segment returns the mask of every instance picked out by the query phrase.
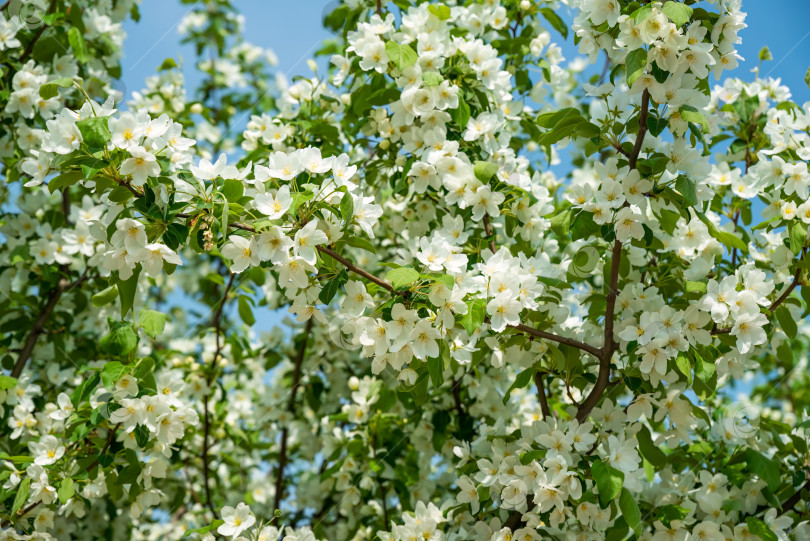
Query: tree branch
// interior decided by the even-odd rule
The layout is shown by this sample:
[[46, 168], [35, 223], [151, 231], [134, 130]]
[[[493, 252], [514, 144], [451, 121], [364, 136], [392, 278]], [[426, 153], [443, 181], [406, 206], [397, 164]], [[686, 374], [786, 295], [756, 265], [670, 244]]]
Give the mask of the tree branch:
[[804, 484], [789, 498], [782, 504], [782, 510], [778, 514], [783, 514], [788, 512], [792, 510], [801, 500], [803, 492], [810, 489], [810, 477]]
[[[598, 358], [600, 355], [600, 349], [594, 347], [570, 338], [557, 335], [533, 328], [523, 324], [519, 324], [517, 325], [508, 325], [510, 327], [538, 338], [541, 338], [571, 346], [586, 352]], [[485, 321], [489, 322], [489, 318], [485, 318]]]
[[534, 380], [537, 391], [542, 413], [543, 415], [543, 419], [550, 417], [550, 411], [542, 379], [542, 374], [539, 372], [535, 372], [534, 376]]
[[317, 246], [317, 250], [335, 259], [350, 271], [380, 286], [393, 293], [394, 291], [392, 284], [371, 274], [357, 266], [347, 259], [341, 256], [329, 248], [320, 245]]
[[[579, 407], [576, 416], [577, 420], [581, 423], [585, 420], [601, 398], [610, 381], [610, 368], [612, 356], [617, 347], [613, 337], [615, 310], [620, 265], [622, 254], [622, 244], [617, 238], [613, 245], [611, 264], [611, 272], [606, 301], [604, 336], [603, 346], [599, 352], [599, 370], [596, 382], [590, 393]], [[630, 170], [636, 169], [638, 159], [647, 130], [647, 121], [650, 97], [649, 91], [645, 89], [642, 94], [641, 109], [639, 116], [639, 127], [637, 137], [631, 154], [628, 160]]]
[[222, 316], [226, 302], [236, 276], [236, 274], [231, 273], [223, 295], [218, 307], [212, 319], [212, 325], [215, 330], [216, 349], [211, 363], [209, 367], [209, 372], [206, 379], [208, 390], [203, 399], [204, 413], [204, 436], [202, 454], [204, 485], [206, 500], [206, 505], [212, 513], [214, 520], [218, 517], [217, 513], [212, 501], [210, 483], [210, 469], [208, 456], [210, 448], [210, 436], [211, 422], [209, 408], [209, 400], [211, 389], [211, 384], [214, 378], [217, 363], [224, 345], [221, 340], [222, 328]]
[[[77, 286], [88, 279], [87, 270], [75, 282], [69, 282], [66, 277], [61, 277], [56, 287], [52, 289], [48, 296], [47, 300], [35, 322], [23, 346], [20, 350], [18, 358], [11, 372], [11, 377], [15, 378], [19, 378], [35, 347], [37, 340], [45, 331], [45, 326], [52, 314], [59, 300], [64, 293]], [[60, 270], [67, 273], [67, 267], [61, 264]]]
[[[311, 317], [307, 322], [306, 326], [302, 334], [302, 341], [294, 362], [294, 369], [292, 385], [287, 404], [287, 412], [294, 412], [296, 395], [300, 382], [301, 374], [301, 370], [306, 351], [307, 344], [313, 325], [314, 320]], [[287, 462], [287, 448], [289, 431], [286, 425], [282, 430], [281, 437], [279, 463], [276, 474], [275, 485], [275, 491], [273, 507], [274, 511], [280, 509], [280, 505], [283, 498], [284, 482], [284, 472]], [[274, 515], [270, 522], [272, 524], [276, 520], [278, 515]]]
[[[30, 56], [33, 51], [34, 47], [44, 32], [49, 26], [43, 22], [42, 26], [41, 26], [28, 45], [23, 53], [20, 58], [20, 62], [24, 64], [26, 59]], [[49, 14], [54, 12], [56, 5], [56, 0], [52, 0], [48, 11]]]
[[493, 229], [490, 220], [489, 214], [485, 213], [483, 217], [483, 223], [487, 237], [490, 238], [489, 247], [490, 250], [493, 254], [497, 251], [494, 236]]

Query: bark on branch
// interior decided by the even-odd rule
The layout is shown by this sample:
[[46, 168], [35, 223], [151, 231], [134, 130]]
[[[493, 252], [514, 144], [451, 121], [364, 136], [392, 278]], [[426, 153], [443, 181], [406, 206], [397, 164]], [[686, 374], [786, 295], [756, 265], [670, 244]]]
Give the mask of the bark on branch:
[[[302, 366], [306, 353], [307, 344], [310, 336], [313, 325], [313, 318], [310, 318], [307, 322], [306, 326], [302, 334], [302, 341], [295, 359], [292, 386], [288, 399], [286, 408], [288, 412], [293, 412], [295, 407], [295, 402], [298, 388], [300, 384]], [[289, 430], [287, 425], [282, 430], [281, 437], [279, 463], [276, 474], [273, 510], [280, 509], [280, 504], [283, 499], [284, 483], [284, 471], [287, 464], [287, 454]], [[274, 515], [270, 522], [271, 524], [276, 520], [278, 515]]]

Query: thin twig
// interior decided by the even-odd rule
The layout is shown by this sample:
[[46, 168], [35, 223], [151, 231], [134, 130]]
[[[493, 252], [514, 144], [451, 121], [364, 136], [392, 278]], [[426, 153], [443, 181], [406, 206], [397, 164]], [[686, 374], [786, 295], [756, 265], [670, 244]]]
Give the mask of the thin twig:
[[320, 245], [316, 247], [319, 251], [333, 258], [339, 262], [350, 271], [382, 287], [391, 292], [394, 291], [393, 285], [386, 281], [371, 274], [357, 266], [347, 259], [341, 256], [329, 248]]
[[550, 411], [542, 379], [542, 375], [539, 371], [534, 373], [534, 380], [537, 391], [538, 397], [540, 404], [544, 420], [550, 417]]
[[210, 447], [209, 443], [211, 423], [209, 408], [209, 399], [211, 387], [216, 371], [216, 366], [224, 346], [221, 340], [222, 326], [222, 316], [226, 302], [236, 276], [236, 273], [231, 273], [230, 277], [219, 305], [212, 319], [212, 325], [215, 330], [216, 349], [213, 358], [209, 367], [209, 372], [206, 379], [208, 390], [203, 399], [204, 415], [204, 436], [202, 453], [202, 457], [204, 484], [206, 499], [206, 505], [212, 513], [214, 519], [219, 518], [212, 500], [210, 482], [210, 467], [208, 458]]
[[[611, 264], [611, 273], [606, 300], [605, 323], [603, 345], [599, 353], [599, 370], [596, 383], [589, 394], [577, 410], [576, 418], [581, 423], [585, 420], [601, 398], [610, 381], [610, 367], [613, 354], [617, 348], [613, 335], [614, 327], [615, 306], [618, 293], [618, 282], [622, 251], [622, 244], [617, 238], [613, 245]], [[647, 130], [647, 121], [650, 97], [649, 91], [645, 89], [642, 94], [641, 109], [639, 116], [639, 128], [633, 151], [628, 160], [630, 170], [636, 169], [638, 159]]]
[[[314, 319], [310, 318], [307, 322], [306, 326], [302, 334], [301, 344], [294, 362], [294, 369], [292, 385], [287, 404], [287, 412], [293, 412], [295, 407], [295, 401], [298, 388], [300, 384], [302, 365], [305, 357], [307, 344], [312, 330]], [[283, 501], [284, 481], [284, 472], [287, 462], [287, 453], [289, 430], [287, 425], [282, 429], [280, 446], [279, 463], [276, 474], [273, 510], [279, 510], [282, 499]], [[273, 523], [276, 519], [278, 515], [274, 515], [270, 522]]]
[[483, 217], [483, 223], [487, 237], [490, 239], [489, 244], [489, 248], [493, 255], [496, 251], [496, 246], [495, 239], [492, 226], [490, 220], [489, 214], [485, 213]]

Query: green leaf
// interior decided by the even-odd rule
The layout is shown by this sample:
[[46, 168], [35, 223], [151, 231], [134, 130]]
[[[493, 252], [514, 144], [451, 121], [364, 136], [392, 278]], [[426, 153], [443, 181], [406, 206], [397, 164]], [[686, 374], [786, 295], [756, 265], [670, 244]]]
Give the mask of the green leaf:
[[633, 530], [639, 537], [641, 533], [641, 512], [633, 496], [626, 488], [622, 488], [619, 500], [619, 505], [626, 522]]
[[564, 38], [567, 38], [568, 32], [568, 28], [564, 21], [550, 8], [546, 7], [542, 7], [539, 11], [554, 29], [558, 31]]
[[290, 195], [292, 200], [289, 212], [290, 215], [295, 216], [297, 210], [300, 205], [313, 199], [315, 194], [310, 190], [303, 192], [295, 192]]
[[352, 236], [342, 239], [350, 246], [367, 251], [371, 253], [376, 254], [376, 250], [374, 246], [367, 239], [360, 237]]
[[126, 322], [117, 322], [110, 319], [111, 330], [108, 334], [101, 338], [99, 345], [104, 352], [111, 355], [120, 356], [128, 354], [136, 347], [138, 340], [137, 334], [131, 325]]
[[683, 204], [690, 207], [697, 205], [698, 201], [694, 182], [685, 176], [680, 174], [676, 179], [675, 188], [683, 197]]
[[92, 296], [91, 299], [92, 304], [96, 307], [100, 307], [108, 304], [118, 297], [118, 289], [116, 285], [112, 285], [97, 293]]
[[108, 127], [108, 117], [92, 117], [75, 122], [79, 129], [82, 135], [83, 141], [89, 146], [97, 148], [104, 148], [111, 137], [111, 133]]
[[810, 87], [810, 67], [809, 67], [805, 74], [804, 79], [804, 81], [808, 87], [809, 89]]
[[708, 132], [709, 126], [704, 114], [695, 107], [688, 105], [682, 105], [679, 110], [680, 115], [683, 120], [687, 122], [690, 122], [701, 125], [704, 132]]
[[592, 466], [591, 471], [599, 492], [599, 500], [602, 508], [606, 508], [612, 500], [616, 498], [622, 489], [624, 478], [624, 473], [606, 464], [598, 459]]
[[40, 86], [39, 91], [40, 97], [47, 100], [58, 95], [58, 88], [68, 88], [73, 86], [74, 82], [73, 78], [58, 78], [60, 79], [53, 80]]
[[680, 372], [686, 376], [687, 380], [687, 384], [691, 386], [693, 381], [692, 371], [692, 367], [691, 362], [688, 356], [681, 354], [676, 357], [676, 366]]
[[783, 305], [776, 307], [775, 314], [781, 328], [790, 339], [794, 339], [797, 334], [797, 325], [787, 307]]
[[183, 538], [193, 534], [200, 534], [200, 537], [202, 537], [209, 532], [217, 528], [225, 522], [220, 519], [216, 519], [208, 526], [186, 530], [183, 535]]
[[746, 517], [745, 521], [749, 528], [749, 532], [759, 537], [763, 541], [778, 541], [778, 537], [773, 531], [765, 522], [758, 518], [749, 516], [750, 517]]
[[485, 301], [482, 299], [476, 299], [467, 303], [468, 307], [467, 313], [463, 315], [460, 322], [466, 331], [471, 336], [483, 324], [485, 312]]
[[73, 496], [75, 492], [74, 483], [72, 478], [66, 478], [61, 481], [57, 492], [58, 496], [60, 502], [64, 504]]
[[423, 85], [427, 87], [439, 85], [444, 80], [442, 76], [437, 72], [433, 71], [429, 71], [422, 74], [422, 81]]
[[584, 121], [580, 109], [569, 107], [556, 111], [539, 114], [536, 118], [536, 122], [540, 127], [547, 128], [556, 128], [571, 124], [575, 124]]
[[719, 230], [703, 212], [696, 212], [697, 217], [707, 226], [708, 231], [711, 236], [726, 246], [729, 251], [735, 248], [740, 250], [744, 253], [748, 253], [748, 248], [745, 242], [734, 234]]
[[147, 335], [154, 339], [158, 336], [163, 333], [167, 320], [167, 314], [158, 311], [146, 309], [142, 309], [139, 313], [138, 323], [141, 328], [143, 328]]
[[237, 203], [244, 193], [244, 186], [242, 181], [234, 179], [226, 179], [221, 190], [221, 192], [228, 202], [233, 203]]
[[705, 293], [707, 290], [707, 284], [703, 282], [690, 281], [686, 281], [685, 286], [685, 291], [688, 293]]
[[667, 455], [657, 447], [653, 442], [649, 431], [646, 426], [642, 426], [636, 436], [639, 443], [639, 449], [642, 456], [654, 466], [657, 468], [663, 468], [667, 463]]
[[400, 70], [402, 70], [414, 64], [418, 58], [417, 54], [408, 44], [401, 44], [394, 41], [388, 41], [385, 45], [386, 53], [390, 61], [394, 63]]
[[132, 307], [134, 303], [135, 295], [137, 291], [137, 283], [141, 268], [139, 263], [134, 270], [131, 277], [124, 281], [119, 281], [117, 285], [118, 289], [121, 306], [121, 317], [123, 319]]
[[386, 279], [391, 282], [395, 290], [400, 289], [405, 289], [418, 280], [420, 276], [420, 273], [411, 267], [399, 267], [401, 268], [393, 269], [386, 274]]
[[100, 374], [102, 382], [108, 390], [112, 390], [116, 382], [125, 374], [127, 370], [125, 365], [118, 361], [110, 361], [105, 364]]
[[353, 206], [353, 199], [350, 193], [347, 192], [342, 198], [340, 203], [340, 207], [341, 217], [347, 226], [352, 220], [354, 207]]
[[450, 110], [451, 116], [456, 125], [463, 130], [466, 129], [471, 113], [470, 108], [466, 101], [459, 95], [459, 101], [457, 109]]
[[[572, 240], [586, 239], [593, 235], [597, 235], [600, 231], [600, 226], [594, 222], [592, 213], [585, 211], [580, 211], [573, 220], [570, 226], [570, 229]], [[586, 257], [590, 255], [588, 251], [580, 251], [581, 254]]]
[[343, 270], [330, 280], [326, 284], [322, 289], [319, 295], [321, 302], [325, 304], [329, 304], [336, 294], [340, 287], [348, 281], [348, 274]]
[[433, 384], [434, 388], [438, 388], [442, 385], [444, 381], [443, 376], [443, 365], [442, 361], [440, 357], [434, 358], [428, 358], [427, 362], [430, 379]]
[[552, 231], [559, 237], [568, 237], [572, 215], [572, 210], [570, 207], [563, 210], [551, 218], [550, 223]]
[[166, 58], [158, 68], [157, 71], [163, 71], [178, 67], [176, 61], [172, 58]]
[[28, 498], [30, 487], [31, 482], [31, 478], [26, 478], [17, 486], [17, 492], [13, 501], [11, 512], [11, 515], [13, 518], [26, 502]]
[[517, 375], [514, 381], [507, 390], [504, 396], [503, 401], [504, 406], [508, 402], [510, 394], [514, 389], [523, 388], [529, 385], [536, 370], [533, 366], [525, 370], [524, 370]]
[[776, 491], [780, 485], [781, 479], [779, 471], [779, 463], [773, 459], [769, 459], [758, 452], [750, 448], [745, 451], [744, 456], [750, 471], [755, 474], [766, 483], [771, 491]]
[[789, 240], [791, 251], [798, 256], [804, 246], [807, 239], [807, 226], [802, 222], [798, 220], [792, 220], [789, 225]]
[[445, 5], [441, 4], [433, 4], [428, 6], [428, 11], [435, 16], [441, 20], [448, 20], [451, 15], [451, 11], [449, 7]]
[[0, 391], [7, 390], [13, 388], [17, 385], [17, 379], [12, 377], [0, 374]]
[[761, 62], [764, 61], [769, 61], [774, 59], [770, 50], [767, 46], [764, 46], [760, 51], [758, 55], [758, 57]]
[[498, 171], [498, 167], [495, 163], [488, 161], [476, 161], [474, 164], [474, 173], [477, 179], [486, 184]]
[[625, 64], [626, 80], [629, 87], [642, 75], [647, 64], [647, 51], [643, 49], [636, 49], [627, 54]]
[[71, 26], [68, 32], [68, 40], [75, 58], [78, 62], [83, 64], [89, 62], [89, 55], [87, 49], [87, 47], [81, 32], [76, 26]]
[[669, 529], [671, 521], [682, 520], [688, 516], [691, 510], [679, 506], [670, 504], [659, 508], [659, 518], [664, 525]]
[[82, 171], [70, 171], [59, 175], [49, 180], [48, 185], [49, 192], [52, 193], [59, 189], [71, 186], [84, 179], [84, 175]]
[[248, 297], [244, 295], [240, 295], [238, 299], [238, 312], [241, 318], [246, 325], [252, 326], [255, 322], [255, 317], [253, 313], [251, 305]]
[[424, 371], [418, 378], [410, 392], [411, 392], [414, 402], [416, 406], [421, 406], [427, 402], [428, 396], [428, 390], [429, 376], [427, 371]]
[[690, 20], [694, 9], [684, 4], [670, 0], [665, 3], [662, 10], [665, 15], [678, 27], [682, 26]]

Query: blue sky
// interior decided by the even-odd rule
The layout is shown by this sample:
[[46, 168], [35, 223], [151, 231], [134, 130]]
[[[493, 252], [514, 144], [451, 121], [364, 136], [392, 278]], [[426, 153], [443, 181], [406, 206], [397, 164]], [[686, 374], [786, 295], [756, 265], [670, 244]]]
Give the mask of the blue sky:
[[[762, 74], [780, 78], [792, 89], [794, 102], [801, 104], [810, 100], [810, 91], [802, 80], [810, 62], [810, 29], [806, 24], [807, 0], [743, 0], [743, 8], [748, 14], [746, 22], [750, 26], [741, 32], [743, 42], [739, 49], [745, 60], [733, 74], [748, 80], [750, 68], [756, 67], [758, 54], [763, 45], [768, 45], [775, 60], [763, 64]], [[330, 37], [329, 33], [321, 27], [321, 17], [325, 10], [336, 2], [332, 0], [235, 0], [235, 6], [246, 16], [245, 36], [248, 41], [274, 50], [279, 59], [278, 69], [289, 77], [296, 75], [310, 75], [306, 62], [323, 39]], [[124, 46], [123, 80], [127, 96], [133, 91], [142, 89], [146, 76], [152, 75], [166, 57], [181, 55], [188, 60], [194, 59], [194, 50], [187, 46], [180, 46], [177, 25], [192, 6], [180, 4], [179, 0], [165, 0], [160, 3], [144, 2], [141, 7], [141, 23], [126, 22], [125, 29], [128, 35]], [[570, 38], [564, 49], [566, 57], [571, 60], [577, 53]], [[555, 35], [555, 41], [560, 42], [560, 35]]]

